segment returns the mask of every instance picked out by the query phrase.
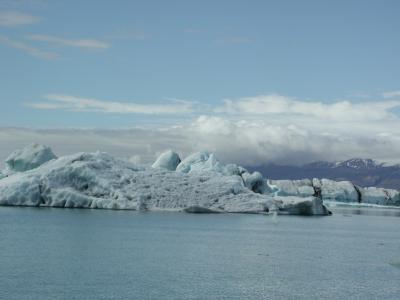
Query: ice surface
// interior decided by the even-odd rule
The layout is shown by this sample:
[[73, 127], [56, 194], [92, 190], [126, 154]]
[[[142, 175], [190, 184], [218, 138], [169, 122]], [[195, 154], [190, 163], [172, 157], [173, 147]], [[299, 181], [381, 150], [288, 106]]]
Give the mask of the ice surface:
[[30, 144], [24, 148], [16, 150], [12, 153], [9, 156], [6, 160], [6, 168], [5, 173], [22, 172], [36, 168], [44, 163], [56, 158], [50, 147], [42, 145], [36, 144]]
[[153, 163], [152, 167], [155, 168], [159, 168], [169, 170], [174, 172], [181, 161], [179, 155], [171, 150], [168, 150], [160, 155], [154, 163]]
[[[266, 181], [257, 173], [241, 176], [247, 172], [242, 168], [232, 165], [223, 166], [212, 154], [198, 153], [190, 156], [178, 165], [178, 171], [171, 171], [164, 168], [148, 168], [140, 167], [129, 162], [117, 159], [105, 153], [98, 152], [94, 153], [79, 153], [58, 158], [50, 161], [34, 169], [23, 172], [18, 172], [0, 180], [0, 205], [39, 206], [78, 208], [128, 209], [145, 211], [150, 210], [175, 210], [199, 213], [212, 212], [262, 213], [275, 212], [288, 214], [323, 215], [328, 213], [321, 200], [314, 197], [301, 198], [297, 197], [275, 197], [265, 189], [260, 189]], [[170, 159], [161, 159], [160, 165], [169, 166]], [[257, 194], [248, 188], [257, 189]]]
[[331, 200], [343, 202], [359, 202], [359, 195], [355, 187], [351, 182], [347, 181], [335, 181], [327, 179], [321, 179], [321, 190], [322, 198], [327, 200]]
[[176, 171], [185, 173], [198, 172], [210, 171], [214, 172], [223, 173], [224, 171], [223, 165], [217, 160], [214, 154], [210, 154], [206, 152], [197, 152], [192, 154], [187, 157], [177, 166]]
[[244, 183], [246, 187], [254, 192], [264, 194], [271, 193], [272, 189], [268, 186], [267, 182], [263, 177], [261, 173], [256, 171], [251, 174], [247, 172], [245, 172], [241, 175], [243, 179]]
[[372, 187], [368, 187], [366, 188], [362, 188], [361, 190], [362, 202], [365, 203], [375, 204], [382, 205], [388, 205], [399, 206], [400, 204], [400, 192], [392, 189], [387, 189]]
[[271, 180], [269, 184], [274, 186], [279, 190], [275, 193], [280, 196], [297, 196], [304, 197], [313, 196], [315, 192], [311, 180], [305, 179], [307, 180]]

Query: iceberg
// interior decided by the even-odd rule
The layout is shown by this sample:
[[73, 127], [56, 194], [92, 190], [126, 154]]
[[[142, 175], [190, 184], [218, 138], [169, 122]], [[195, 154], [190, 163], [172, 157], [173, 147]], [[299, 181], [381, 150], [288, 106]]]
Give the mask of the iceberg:
[[400, 192], [396, 190], [376, 187], [362, 187], [354, 185], [351, 181], [337, 181], [326, 179], [318, 179], [314, 178], [313, 180], [308, 179], [300, 180], [269, 180], [268, 183], [270, 187], [274, 187], [278, 190], [274, 193], [279, 196], [289, 196], [304, 197], [315, 196], [320, 198], [327, 203], [336, 202], [348, 203], [369, 204], [389, 206], [400, 206]]
[[[214, 155], [201, 152], [191, 155], [177, 165], [176, 171], [172, 170], [177, 163], [178, 156], [171, 151], [162, 154], [151, 167], [139, 166], [127, 161], [115, 158], [104, 152], [86, 153], [78, 153], [48, 160], [35, 168], [10, 174], [0, 180], [0, 205], [50, 207], [106, 209], [126, 209], [142, 211], [163, 210], [184, 211], [194, 213], [254, 213], [265, 214], [269, 213], [311, 215], [325, 215], [329, 214], [321, 199], [316, 197], [276, 196], [269, 189], [265, 179], [258, 173], [249, 174], [242, 168], [235, 165], [224, 165], [217, 160]], [[29, 160], [26, 156], [25, 165], [31, 165]]]

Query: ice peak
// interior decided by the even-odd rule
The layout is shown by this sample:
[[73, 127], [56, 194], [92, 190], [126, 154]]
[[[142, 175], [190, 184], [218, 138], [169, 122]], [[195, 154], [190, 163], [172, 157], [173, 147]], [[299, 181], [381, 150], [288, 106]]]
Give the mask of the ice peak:
[[160, 155], [154, 163], [153, 162], [152, 168], [166, 169], [171, 171], [175, 171], [181, 160], [178, 154], [175, 152], [171, 150], [167, 150]]
[[53, 159], [57, 158], [55, 154], [52, 151], [50, 147], [41, 144], [33, 143], [23, 148], [16, 150], [10, 154], [6, 160], [7, 172], [10, 173], [17, 172], [21, 172], [29, 170], [36, 168], [45, 163]]

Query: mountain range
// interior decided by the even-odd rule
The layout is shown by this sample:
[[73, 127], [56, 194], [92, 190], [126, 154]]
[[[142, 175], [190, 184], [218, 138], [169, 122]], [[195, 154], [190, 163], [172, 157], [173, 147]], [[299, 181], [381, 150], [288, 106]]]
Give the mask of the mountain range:
[[372, 186], [385, 188], [400, 189], [400, 164], [396, 165], [387, 165], [383, 163], [379, 163], [371, 159], [354, 158], [345, 161], [335, 162], [320, 161], [306, 164], [300, 166], [280, 165], [271, 163], [253, 167], [246, 167], [252, 171], [258, 170], [266, 177], [272, 179], [284, 179], [325, 178], [338, 181], [345, 180], [351, 181], [355, 184], [364, 187]]

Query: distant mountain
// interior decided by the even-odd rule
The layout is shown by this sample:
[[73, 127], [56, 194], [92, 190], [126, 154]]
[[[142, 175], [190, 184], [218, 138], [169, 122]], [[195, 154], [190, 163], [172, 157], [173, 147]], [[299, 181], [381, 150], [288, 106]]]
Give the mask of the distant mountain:
[[334, 180], [347, 180], [351, 181], [355, 184], [365, 187], [372, 186], [397, 189], [400, 189], [400, 165], [387, 166], [370, 159], [353, 158], [342, 162], [332, 162], [320, 161], [307, 164], [300, 166], [292, 166], [272, 164], [263, 165], [256, 167], [247, 167], [252, 171], [258, 170], [266, 177], [272, 179], [292, 179], [315, 178], [326, 178]]

